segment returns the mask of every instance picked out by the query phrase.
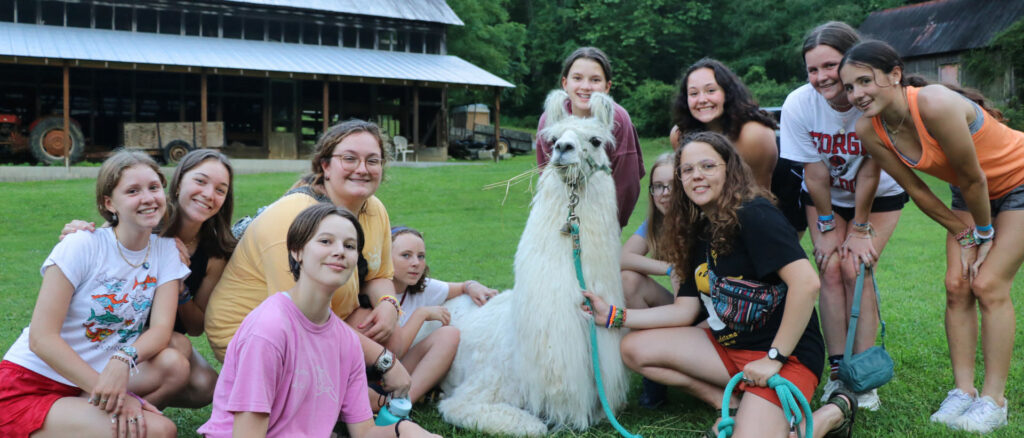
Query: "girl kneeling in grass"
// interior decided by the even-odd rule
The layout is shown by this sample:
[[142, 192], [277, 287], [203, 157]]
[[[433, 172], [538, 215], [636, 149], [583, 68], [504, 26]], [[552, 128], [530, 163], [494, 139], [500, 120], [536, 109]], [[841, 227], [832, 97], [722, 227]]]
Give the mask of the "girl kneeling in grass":
[[[79, 436], [176, 436], [176, 426], [147, 401], [179, 392], [188, 381], [188, 359], [168, 345], [173, 328], [179, 281], [190, 273], [179, 258], [174, 240], [152, 234], [165, 215], [164, 178], [154, 160], [138, 152], [120, 151], [105, 161], [100, 169], [96, 187], [96, 201], [99, 212], [111, 226], [92, 233], [74, 233], [56, 245], [42, 265], [43, 280], [30, 324], [6, 353], [0, 368], [0, 437]], [[141, 332], [149, 319], [149, 328]]]
[[336, 421], [344, 421], [352, 437], [433, 436], [414, 423], [402, 420], [393, 426], [375, 427], [366, 394], [368, 390], [360, 341], [355, 332], [331, 311], [330, 303], [335, 291], [356, 271], [358, 255], [363, 245], [363, 232], [355, 216], [347, 210], [322, 202], [306, 209], [289, 226], [286, 243], [289, 256], [289, 268], [297, 284], [289, 290], [278, 293], [265, 300], [246, 317], [228, 347], [223, 369], [215, 391], [212, 417], [197, 432], [209, 437], [248, 436], [330, 436]]

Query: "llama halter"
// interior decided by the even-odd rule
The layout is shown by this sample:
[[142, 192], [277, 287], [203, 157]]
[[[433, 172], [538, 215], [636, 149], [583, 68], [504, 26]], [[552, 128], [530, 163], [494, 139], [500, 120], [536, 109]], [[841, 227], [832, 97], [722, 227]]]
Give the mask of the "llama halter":
[[[567, 234], [572, 238], [573, 256], [576, 276], [581, 290], [587, 290], [582, 270], [581, 247], [579, 233], [580, 220], [575, 211], [579, 198], [578, 193], [579, 185], [574, 182], [569, 184], [570, 188], [569, 205], [569, 211], [566, 223], [560, 230], [563, 234]], [[608, 420], [623, 438], [642, 438], [640, 434], [635, 435], [626, 430], [617, 420], [607, 400], [601, 375], [596, 329], [594, 324], [589, 324], [591, 350], [593, 369], [600, 402]], [[601, 170], [611, 173], [607, 166], [603, 168], [592, 166], [592, 173]], [[586, 298], [585, 303], [588, 307], [593, 308], [590, 299]]]

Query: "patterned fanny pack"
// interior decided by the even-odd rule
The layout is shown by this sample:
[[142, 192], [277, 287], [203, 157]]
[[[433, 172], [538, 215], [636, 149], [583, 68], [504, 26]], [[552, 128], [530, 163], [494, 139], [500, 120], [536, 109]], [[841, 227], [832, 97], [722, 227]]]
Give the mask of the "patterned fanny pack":
[[771, 316], [783, 301], [788, 288], [785, 283], [774, 285], [753, 281], [716, 276], [711, 266], [713, 260], [708, 256], [708, 269], [710, 296], [716, 312], [721, 320], [730, 328], [739, 332], [748, 332], [765, 326]]

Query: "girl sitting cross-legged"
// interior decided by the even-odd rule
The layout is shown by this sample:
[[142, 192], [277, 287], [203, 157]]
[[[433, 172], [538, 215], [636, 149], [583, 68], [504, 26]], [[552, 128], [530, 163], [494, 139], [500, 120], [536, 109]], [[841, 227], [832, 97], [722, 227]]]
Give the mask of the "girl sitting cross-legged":
[[366, 395], [368, 389], [360, 340], [354, 331], [331, 311], [330, 303], [335, 292], [357, 269], [358, 257], [363, 245], [363, 232], [357, 218], [347, 210], [325, 202], [304, 209], [293, 221], [287, 232], [288, 267], [296, 282], [292, 288], [270, 296], [248, 314], [228, 346], [223, 369], [215, 390], [212, 417], [197, 431], [207, 437], [254, 436], [330, 436], [337, 421], [346, 422], [348, 433], [354, 437], [434, 437], [411, 421], [401, 420], [392, 426], [378, 427], [373, 425], [371, 408]]

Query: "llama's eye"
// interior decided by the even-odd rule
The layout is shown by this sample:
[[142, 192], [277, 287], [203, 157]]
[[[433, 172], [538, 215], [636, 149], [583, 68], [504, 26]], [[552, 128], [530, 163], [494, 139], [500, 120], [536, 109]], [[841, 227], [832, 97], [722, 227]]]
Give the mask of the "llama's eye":
[[602, 144], [601, 140], [596, 137], [592, 137], [589, 141], [594, 147], [598, 147]]

